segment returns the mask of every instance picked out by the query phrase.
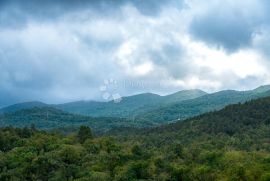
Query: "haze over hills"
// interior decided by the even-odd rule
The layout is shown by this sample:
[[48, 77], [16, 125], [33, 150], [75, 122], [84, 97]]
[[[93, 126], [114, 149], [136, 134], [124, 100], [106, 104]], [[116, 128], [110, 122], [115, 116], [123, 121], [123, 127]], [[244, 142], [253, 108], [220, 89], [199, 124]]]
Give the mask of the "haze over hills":
[[212, 0], [208, 1], [196, 0], [0, 0], [0, 181], [169, 181], [270, 181], [270, 13], [270, 0]]
[[33, 101], [31, 102], [27, 102], [19, 103], [9, 106], [5, 107], [1, 109], [0, 108], [0, 113], [14, 112], [19, 110], [26, 109], [30, 109], [35, 107], [39, 108], [44, 107], [48, 107], [48, 104], [43, 103], [38, 101]]
[[89, 128], [83, 127], [76, 133], [67, 136], [59, 134], [30, 129], [0, 128], [0, 152], [1, 168], [6, 171], [0, 173], [0, 180], [50, 180], [60, 180], [65, 177], [69, 180], [102, 180], [106, 181], [117, 180], [157, 180], [161, 179], [166, 180], [225, 180], [268, 181], [270, 177], [270, 113], [270, 96], [242, 104], [231, 105], [219, 111], [208, 113], [183, 121], [155, 128], [141, 129], [133, 129], [118, 131], [116, 135], [111, 133], [94, 138]]
[[[28, 127], [32, 124], [35, 124], [37, 128], [45, 130], [58, 129], [56, 128], [75, 129], [81, 125], [89, 125], [94, 131], [103, 132], [113, 128], [126, 127], [148, 127], [154, 124], [150, 121], [139, 122], [131, 118], [127, 119], [116, 117], [123, 117], [132, 111], [139, 111], [135, 109], [140, 108], [145, 111], [151, 108], [157, 104], [165, 104], [179, 100], [184, 100], [206, 94], [205, 92], [197, 90], [190, 90], [188, 91], [180, 91], [171, 95], [165, 96], [161, 96], [149, 93], [136, 95], [128, 97], [124, 97], [120, 103], [116, 104], [113, 101], [109, 102], [86, 102], [82, 101], [59, 105], [50, 105], [39, 102], [28, 102], [12, 105], [1, 109], [2, 115], [0, 115], [1, 125], [2, 126]], [[86, 111], [94, 113], [100, 111], [97, 117], [92, 117], [69, 113], [64, 111], [63, 110], [76, 110], [80, 113]], [[115, 115], [114, 119], [107, 115]], [[69, 111], [73, 113], [77, 111]]]
[[128, 117], [136, 115], [143, 111], [146, 111], [154, 107], [159, 105], [168, 104], [185, 100], [196, 98], [207, 94], [206, 92], [199, 90], [193, 89], [195, 90], [185, 90], [181, 91], [165, 96], [161, 96], [156, 94], [148, 93], [140, 94], [127, 97], [123, 97], [121, 102], [117, 103], [113, 101], [106, 102], [88, 101], [81, 101], [66, 103], [65, 104], [51, 105], [35, 101], [36, 102], [29, 102], [21, 103], [5, 107], [0, 110], [0, 112], [11, 112], [16, 111], [22, 109], [37, 107], [51, 106], [72, 113], [98, 117], [102, 116], [119, 117]]
[[[187, 145], [200, 142], [200, 146], [211, 144], [221, 147], [218, 149], [229, 148], [250, 150], [254, 151], [260, 149], [270, 151], [270, 137], [269, 133], [270, 129], [270, 96], [261, 98], [243, 103], [233, 104], [226, 107], [220, 110], [207, 113], [182, 121], [178, 121], [174, 123], [168, 124], [153, 128], [139, 129], [125, 129], [113, 131], [107, 134], [118, 135], [126, 135], [131, 138], [136, 136], [141, 142], [146, 140], [150, 143], [153, 142], [157, 144], [166, 142], [168, 144], [177, 143], [183, 145]], [[222, 141], [222, 145], [215, 144]], [[146, 138], [151, 136], [151, 139]]]
[[65, 111], [73, 113], [98, 117], [100, 116], [121, 117], [133, 117], [143, 112], [153, 109], [154, 107], [158, 107], [162, 105], [169, 104], [185, 100], [192, 99], [208, 94], [206, 92], [199, 90], [194, 90], [185, 90], [181, 91], [165, 96], [161, 96], [156, 94], [148, 93], [140, 94], [132, 96], [127, 97], [123, 97], [121, 102], [117, 103], [113, 101], [107, 102], [92, 102], [94, 101], [86, 102], [77, 102], [58, 105], [56, 107]]
[[[3, 113], [0, 118], [1, 122], [1, 126], [6, 126], [10, 125], [18, 127], [30, 126], [31, 124], [35, 124], [38, 128], [48, 130], [63, 127], [77, 127], [83, 124], [90, 126], [94, 131], [103, 132], [111, 129], [123, 127], [134, 127], [138, 128], [149, 127], [175, 122], [178, 120], [182, 120], [205, 113], [221, 109], [228, 105], [247, 101], [253, 99], [270, 96], [270, 86], [261, 86], [261, 87], [248, 91], [235, 91], [231, 90], [223, 91], [211, 94], [207, 94], [199, 90], [183, 91], [167, 96], [161, 96], [154, 94], [147, 93], [128, 97], [124, 97], [120, 103], [108, 102], [75, 102], [62, 105], [48, 105], [38, 102], [31, 102], [13, 105], [2, 109]], [[91, 116], [79, 115], [80, 112], [87, 112], [91, 113], [98, 112]], [[137, 116], [129, 116], [133, 114]], [[70, 112], [75, 112], [75, 114]]]
[[96, 118], [85, 116], [77, 115], [65, 112], [61, 110], [56, 109], [52, 107], [36, 107], [20, 110], [14, 112], [6, 113], [0, 115], [0, 127], [10, 126], [23, 128], [24, 127], [31, 127], [31, 125], [35, 125], [37, 129], [48, 130], [61, 129], [61, 131], [67, 131], [67, 132], [76, 130], [80, 125], [84, 125], [89, 126], [96, 132], [104, 132], [114, 128], [130, 126], [135, 126], [131, 122], [121, 118], [114, 118], [104, 117]]
[[181, 102], [163, 106], [157, 109], [143, 113], [135, 118], [141, 121], [145, 120], [153, 120], [157, 124], [162, 124], [170, 122], [174, 122], [178, 120], [182, 120], [211, 111], [219, 110], [223, 108], [228, 105], [232, 104], [245, 102], [254, 99], [270, 96], [270, 86], [262, 86], [253, 90], [247, 91], [240, 91], [228, 90], [202, 96], [194, 99], [183, 101]]

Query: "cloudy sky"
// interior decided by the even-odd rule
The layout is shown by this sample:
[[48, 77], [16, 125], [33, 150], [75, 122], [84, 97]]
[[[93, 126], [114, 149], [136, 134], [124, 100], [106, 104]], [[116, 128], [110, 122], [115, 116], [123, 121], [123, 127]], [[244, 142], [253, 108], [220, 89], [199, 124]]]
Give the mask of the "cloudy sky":
[[270, 2], [265, 0], [150, 0], [10, 0], [0, 0], [0, 107], [17, 102], [36, 100], [52, 103], [66, 102], [76, 100], [102, 100], [103, 92], [118, 93], [122, 96], [145, 92], [151, 92], [161, 94], [167, 94], [178, 90], [198, 88], [210, 92], [226, 89], [235, 89], [242, 90], [251, 89], [257, 86], [270, 83]]

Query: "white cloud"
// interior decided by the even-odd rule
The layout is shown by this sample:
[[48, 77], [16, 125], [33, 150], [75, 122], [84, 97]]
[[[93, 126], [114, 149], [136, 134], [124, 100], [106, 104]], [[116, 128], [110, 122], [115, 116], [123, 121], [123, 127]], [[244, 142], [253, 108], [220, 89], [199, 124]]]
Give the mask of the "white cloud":
[[[182, 89], [199, 88], [209, 91], [214, 91], [226, 88], [247, 89], [262, 84], [270, 83], [269, 66], [267, 59], [268, 37], [267, 28], [263, 27], [259, 33], [256, 22], [256, 31], [252, 32], [252, 41], [248, 46], [240, 47], [236, 51], [228, 52], [223, 46], [214, 46], [206, 40], [194, 38], [190, 31], [190, 25], [194, 18], [208, 13], [220, 5], [220, 1], [213, 1], [206, 3], [198, 0], [187, 1], [187, 6], [184, 10], [176, 6], [161, 6], [158, 13], [150, 16], [143, 13], [130, 3], [121, 4], [116, 16], [96, 16], [101, 12], [85, 9], [78, 11], [67, 12], [57, 19], [49, 21], [38, 20], [30, 17], [25, 26], [18, 28], [9, 27], [0, 29], [0, 83], [2, 90], [9, 91], [17, 100], [34, 99], [50, 102], [59, 102], [82, 99], [100, 99], [102, 95], [99, 88], [104, 79], [113, 78], [118, 81], [131, 80], [137, 82], [151, 82], [151, 86], [123, 87], [118, 91], [123, 95], [128, 95], [139, 92], [155, 92], [165, 94]], [[236, 11], [240, 8], [246, 7], [241, 10], [242, 18], [248, 17], [252, 21], [261, 22], [256, 19], [264, 15], [256, 12], [262, 8], [260, 3], [253, 1], [229, 1], [225, 8], [220, 11], [228, 13], [231, 6]], [[253, 83], [246, 85], [246, 80], [252, 79]], [[255, 12], [249, 13], [254, 8]], [[232, 15], [233, 19], [238, 17]]]

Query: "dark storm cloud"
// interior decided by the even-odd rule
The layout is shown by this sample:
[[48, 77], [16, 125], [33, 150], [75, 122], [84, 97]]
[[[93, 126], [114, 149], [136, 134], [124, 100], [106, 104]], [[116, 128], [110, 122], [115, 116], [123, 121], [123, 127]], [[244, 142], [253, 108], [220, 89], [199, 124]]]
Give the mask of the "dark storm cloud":
[[252, 43], [252, 39], [257, 29], [266, 19], [264, 11], [269, 11], [265, 7], [265, 1], [249, 1], [244, 1], [222, 2], [217, 4], [209, 2], [209, 5], [207, 9], [204, 13], [195, 14], [191, 23], [190, 28], [190, 32], [194, 37], [207, 43], [211, 45], [219, 48], [223, 48], [229, 52], [234, 52], [242, 48], [250, 47]]
[[104, 16], [112, 18], [116, 18], [120, 12], [120, 8], [124, 5], [130, 4], [131, 5], [138, 9], [138, 11], [144, 15], [151, 16], [156, 16], [161, 11], [162, 7], [167, 5], [182, 6], [182, 0], [175, 0], [177, 1], [170, 0], [166, 1], [148, 0], [25, 0], [27, 1], [19, 0], [0, 0], [0, 25], [5, 28], [10, 27], [14, 28], [24, 26], [29, 20], [44, 21], [48, 20], [53, 21], [57, 19], [70, 13], [78, 12], [86, 10], [92, 12], [88, 18], [91, 19], [95, 18], [95, 16]]
[[[158, 92], [167, 93], [181, 89], [198, 88], [209, 90], [219, 90], [223, 88], [250, 86], [264, 82], [267, 78], [264, 66], [257, 58], [261, 56], [243, 56], [250, 51], [244, 48], [249, 47], [251, 51], [260, 50], [269, 56], [269, 25], [269, 1], [244, 0], [227, 0], [222, 3], [215, 0], [204, 1], [198, 0], [88, 0], [0, 0], [0, 106], [25, 101], [37, 100], [52, 103], [66, 102], [74, 100], [87, 99], [102, 99], [102, 95], [99, 89], [105, 79], [113, 78], [121, 82], [129, 80], [136, 83], [149, 82], [151, 86], [146, 88], [136, 87], [123, 87], [117, 91], [123, 95], [129, 95], [141, 92]], [[245, 59], [245, 66], [239, 65], [238, 59]], [[165, 82], [164, 86], [160, 87], [160, 81]], [[256, 84], [246, 84], [253, 80]], [[244, 79], [248, 76], [255, 78]], [[261, 4], [260, 8], [255, 4]]]
[[115, 11], [115, 8], [108, 8], [109, 6], [113, 7], [117, 6], [123, 2], [119, 1], [108, 0], [108, 2], [95, 0], [94, 1], [80, 0], [29, 0], [25, 1], [17, 0], [2, 0], [0, 6], [0, 25], [5, 28], [12, 27], [12, 28], [16, 27], [20, 27], [26, 24], [28, 20], [33, 21], [33, 20], [40, 21], [49, 20], [54, 21], [58, 18], [69, 13], [70, 13], [87, 9], [92, 10], [100, 11], [105, 13], [112, 13], [108, 11]]
[[209, 43], [212, 45], [224, 48], [230, 52], [232, 52], [241, 48], [246, 47], [250, 45], [252, 40], [253, 28], [245, 19], [237, 18], [229, 18], [225, 15], [221, 17], [214, 13], [213, 14], [209, 14], [205, 16], [196, 18], [193, 21], [191, 25], [191, 32], [194, 36], [194, 37]]
[[186, 77], [184, 76], [190, 73], [191, 73], [194, 68], [192, 64], [188, 59], [185, 54], [186, 54], [184, 46], [178, 43], [171, 40], [171, 42], [162, 46], [160, 50], [150, 50], [147, 52], [155, 63], [157, 65], [164, 68], [168, 75], [169, 75], [174, 78], [181, 78]]

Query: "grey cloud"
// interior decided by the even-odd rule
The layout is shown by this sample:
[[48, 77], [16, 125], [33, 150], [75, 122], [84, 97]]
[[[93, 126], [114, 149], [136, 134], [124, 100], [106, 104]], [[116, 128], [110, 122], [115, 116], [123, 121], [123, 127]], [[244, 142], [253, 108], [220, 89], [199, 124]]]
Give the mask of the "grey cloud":
[[184, 3], [185, 4], [183, 0], [169, 0], [165, 1], [155, 0], [130, 0], [130, 1], [142, 14], [147, 15], [156, 15], [162, 10], [163, 6], [170, 5], [176, 7], [180, 9], [184, 7]]
[[[249, 47], [251, 46], [253, 36], [258, 27], [260, 26], [264, 19], [264, 16], [262, 12], [264, 4], [260, 3], [262, 1], [248, 1], [252, 3], [247, 3], [244, 1], [236, 1], [232, 3], [225, 1], [217, 5], [213, 3], [212, 5], [210, 0], [208, 8], [204, 13], [195, 14], [191, 23], [190, 28], [190, 32], [195, 38], [203, 41], [210, 45], [222, 48], [229, 52], [234, 52], [242, 48]], [[251, 5], [255, 4], [254, 7]]]
[[214, 13], [208, 15], [204, 17], [195, 18], [191, 25], [191, 33], [197, 38], [207, 42], [215, 46], [222, 47], [231, 52], [232, 52], [241, 48], [249, 46], [251, 44], [253, 31], [253, 26], [250, 26], [245, 20], [241, 19], [237, 19], [236, 17], [228, 20], [225, 14], [223, 17], [219, 17]]
[[22, 101], [17, 97], [16, 96], [16, 95], [10, 93], [10, 91], [4, 90], [0, 90], [0, 108], [3, 106], [18, 102]]
[[117, 1], [109, 0], [105, 2], [105, 0], [95, 0], [91, 1], [85, 0], [44, 0], [46, 1], [40, 0], [30, 0], [26, 1], [16, 0], [2, 0], [0, 6], [0, 25], [5, 28], [9, 27], [14, 28], [19, 28], [24, 25], [30, 20], [43, 21], [47, 21], [49, 20], [54, 21], [58, 18], [69, 13], [71, 13], [82, 10], [93, 10], [103, 12], [103, 14], [110, 13], [117, 10], [113, 7], [117, 7], [119, 4], [123, 4], [121, 0]]
[[[181, 9], [183, 5], [181, 0], [170, 0], [166, 1], [152, 0], [99, 0], [94, 1], [56, 0], [30, 0], [26, 1], [18, 0], [0, 1], [0, 106], [23, 101], [38, 100], [50, 103], [65, 102], [82, 99], [98, 99], [102, 96], [99, 88], [102, 84], [104, 79], [113, 78], [121, 82], [130, 81], [138, 86], [132, 86], [122, 87], [118, 90], [121, 95], [128, 95], [145, 92], [167, 93], [186, 88], [184, 84], [194, 77], [206, 82], [202, 84], [195, 84], [211, 89], [211, 85], [207, 85], [207, 81], [221, 83], [221, 88], [246, 84], [247, 81], [263, 82], [260, 78], [256, 77], [248, 79], [241, 78], [232, 71], [223, 72], [217, 75], [208, 65], [202, 66], [196, 64], [196, 59], [205, 57], [193, 57], [193, 48], [194, 38], [204, 41], [206, 45], [219, 46], [226, 48], [230, 53], [237, 50], [250, 45], [254, 30], [259, 22], [252, 16], [247, 15], [242, 18], [236, 14], [231, 14], [227, 7], [223, 10], [210, 9], [203, 14], [196, 14], [191, 7], [187, 12], [182, 13]], [[147, 61], [153, 69], [148, 73], [135, 75], [136, 67], [144, 64]], [[262, 35], [256, 46], [261, 49], [267, 50], [267, 31]], [[182, 83], [173, 85], [169, 84], [162, 87], [158, 83], [162, 81], [169, 82], [171, 78]], [[193, 36], [186, 32], [190, 17], [192, 21], [190, 31]], [[119, 51], [128, 42], [128, 46], [123, 48], [121, 57]], [[124, 5], [128, 5], [125, 10], [121, 9]], [[84, 21], [85, 15], [91, 18]], [[147, 87], [140, 87], [145, 83]], [[251, 17], [250, 21], [245, 17]], [[192, 17], [188, 16], [191, 11]]]
[[3, 28], [20, 28], [25, 25], [29, 20], [44, 21], [53, 21], [66, 15], [70, 13], [78, 12], [83, 11], [89, 11], [94, 12], [89, 15], [90, 20], [96, 16], [104, 16], [108, 18], [116, 18], [121, 12], [121, 7], [128, 4], [133, 6], [137, 8], [139, 12], [144, 15], [151, 16], [156, 16], [162, 10], [163, 6], [170, 5], [179, 6], [181, 9], [182, 0], [170, 0], [166, 1], [146, 0], [29, 0], [25, 1], [19, 0], [2, 0], [0, 3], [0, 26]]
[[[109, 72], [107, 69], [105, 60], [107, 57], [103, 57], [103, 50], [94, 46], [90, 49], [85, 48], [83, 43], [78, 45], [74, 45], [74, 42], [70, 42], [65, 39], [71, 35], [66, 35], [63, 37], [56, 37], [58, 33], [56, 29], [55, 35], [50, 35], [50, 31], [41, 32], [30, 29], [28, 33], [26, 30], [26, 37], [22, 32], [4, 33], [2, 32], [0, 44], [1, 53], [0, 62], [0, 85], [1, 89], [0, 98], [0, 106], [6, 105], [7, 100], [10, 100], [9, 104], [20, 101], [39, 100], [43, 100], [47, 102], [58, 102], [70, 100], [73, 98], [84, 97], [84, 98], [93, 99], [96, 94], [96, 88], [102, 80], [102, 75]], [[33, 33], [39, 35], [32, 42], [29, 36]], [[47, 35], [46, 39], [39, 38]], [[113, 67], [110, 66], [109, 70], [113, 71]], [[102, 69], [97, 69], [96, 67], [102, 67]], [[51, 40], [49, 36], [53, 37]], [[50, 42], [54, 40], [56, 42]]]
[[184, 78], [184, 77], [192, 72], [194, 68], [191, 61], [189, 61], [188, 56], [187, 58], [185, 47], [181, 44], [178, 42], [174, 42], [172, 39], [169, 44], [164, 44], [160, 50], [151, 50], [147, 52], [156, 65], [162, 67], [167, 73], [170, 77], [178, 79], [179, 78]]
[[269, 36], [270, 31], [270, 27], [266, 26], [267, 27], [264, 27], [258, 32], [257, 33], [253, 40], [253, 44], [254, 48], [258, 50], [260, 52], [265, 56], [266, 56], [266, 59], [269, 60], [270, 52], [269, 53], [270, 45], [270, 34]]

